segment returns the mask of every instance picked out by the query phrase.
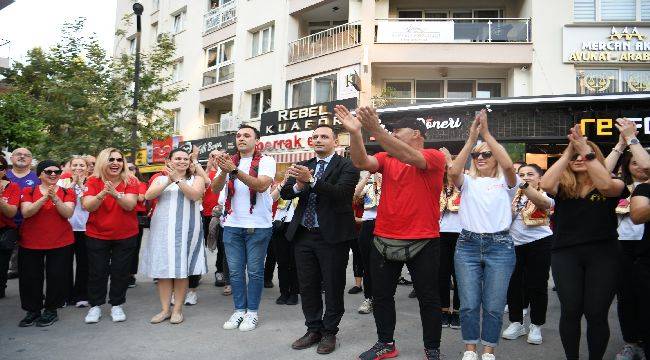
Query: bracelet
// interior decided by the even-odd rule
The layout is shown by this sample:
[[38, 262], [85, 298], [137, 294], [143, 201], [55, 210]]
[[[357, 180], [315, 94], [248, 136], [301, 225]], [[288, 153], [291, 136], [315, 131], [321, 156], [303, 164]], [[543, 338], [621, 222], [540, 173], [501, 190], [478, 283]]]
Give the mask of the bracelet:
[[621, 155], [623, 155], [623, 151], [620, 150], [615, 147], [611, 149], [613, 150], [612, 151], [619, 153]]

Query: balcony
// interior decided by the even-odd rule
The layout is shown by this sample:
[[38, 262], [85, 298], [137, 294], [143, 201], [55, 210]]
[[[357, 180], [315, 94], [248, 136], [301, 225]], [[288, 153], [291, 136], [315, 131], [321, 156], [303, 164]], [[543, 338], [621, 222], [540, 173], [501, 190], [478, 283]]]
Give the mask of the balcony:
[[237, 1], [231, 1], [221, 6], [211, 10], [204, 15], [204, 34], [219, 29], [236, 22], [236, 7]]
[[203, 138], [206, 138], [217, 137], [223, 134], [220, 131], [220, 123], [214, 123], [216, 124], [211, 124], [203, 125]]
[[299, 39], [289, 43], [288, 63], [291, 64], [311, 59], [354, 47], [361, 44], [361, 25], [358, 21], [352, 23], [348, 23], [327, 29]]
[[446, 18], [442, 19], [422, 18], [389, 18], [389, 19], [376, 19], [376, 26], [375, 43], [382, 43], [517, 43], [529, 43], [531, 38], [530, 18]]

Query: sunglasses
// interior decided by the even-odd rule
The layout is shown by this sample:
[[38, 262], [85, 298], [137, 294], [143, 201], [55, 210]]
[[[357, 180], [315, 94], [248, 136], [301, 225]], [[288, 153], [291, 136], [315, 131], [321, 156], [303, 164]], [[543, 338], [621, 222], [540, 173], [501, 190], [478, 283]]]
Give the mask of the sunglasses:
[[110, 163], [114, 162], [123, 163], [124, 159], [122, 158], [112, 158], [112, 157], [108, 159], [109, 164]]
[[7, 166], [3, 165], [0, 165], [0, 171], [3, 171], [7, 169]]
[[570, 159], [570, 161], [576, 161], [580, 155], [581, 154], [573, 154]]
[[42, 172], [49, 176], [54, 175], [61, 175], [63, 171], [60, 169], [56, 170], [43, 170]]
[[493, 155], [491, 151], [485, 151], [483, 152], [473, 152], [470, 154], [472, 158], [473, 159], [475, 160], [479, 158], [479, 156], [482, 156], [483, 159], [487, 159], [492, 157], [492, 155]]

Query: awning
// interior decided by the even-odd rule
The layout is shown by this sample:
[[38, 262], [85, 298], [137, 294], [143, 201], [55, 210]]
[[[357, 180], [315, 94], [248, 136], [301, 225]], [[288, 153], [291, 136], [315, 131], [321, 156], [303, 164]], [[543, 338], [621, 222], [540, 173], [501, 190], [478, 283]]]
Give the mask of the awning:
[[[316, 156], [316, 153], [313, 151], [286, 151], [288, 152], [271, 153], [264, 154], [273, 157], [276, 161], [276, 163], [295, 163], [308, 160]], [[345, 152], [345, 148], [338, 148], [334, 151], [339, 155], [343, 156]]]

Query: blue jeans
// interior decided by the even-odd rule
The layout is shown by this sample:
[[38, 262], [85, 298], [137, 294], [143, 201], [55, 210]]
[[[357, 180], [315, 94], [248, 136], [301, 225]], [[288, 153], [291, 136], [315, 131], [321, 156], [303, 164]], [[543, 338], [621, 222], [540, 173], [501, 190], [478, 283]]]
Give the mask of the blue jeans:
[[467, 344], [477, 344], [480, 340], [483, 345], [495, 347], [498, 343], [502, 326], [502, 318], [507, 296], [508, 285], [516, 262], [513, 240], [507, 231], [488, 234], [480, 234], [462, 230], [457, 242], [454, 261], [460, 299], [460, 317], [463, 342]]
[[[268, 244], [271, 238], [272, 232], [272, 228], [255, 228], [251, 229], [225, 226], [223, 234], [223, 240], [226, 253], [226, 257], [230, 273], [230, 281], [231, 285], [235, 311], [258, 311], [262, 291], [264, 283], [264, 260], [266, 255]], [[248, 284], [245, 277], [246, 271], [248, 275]]]

